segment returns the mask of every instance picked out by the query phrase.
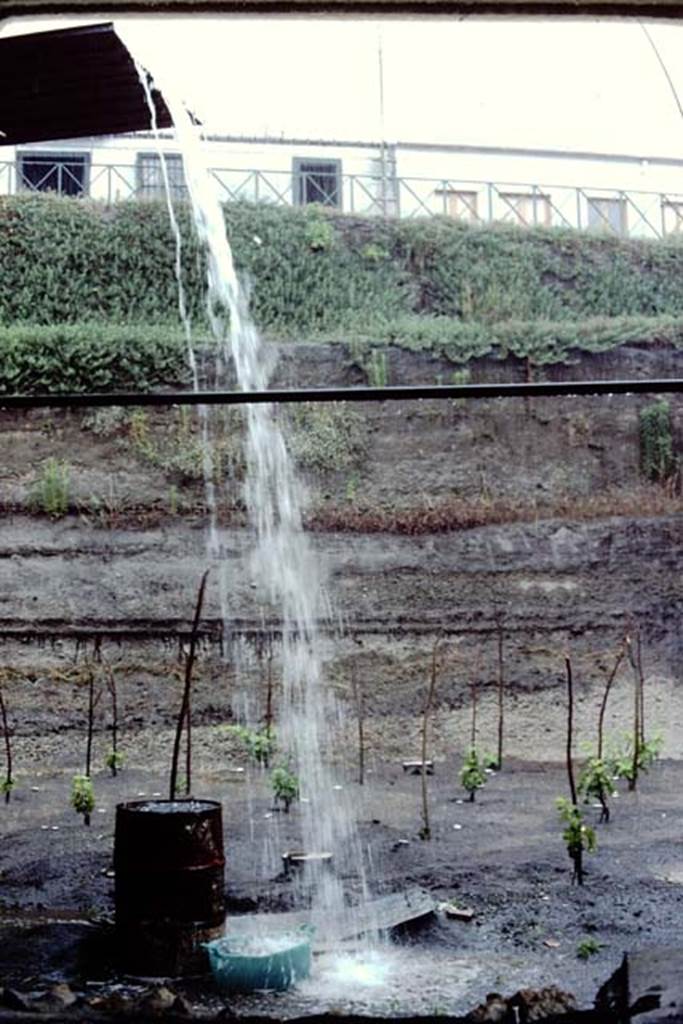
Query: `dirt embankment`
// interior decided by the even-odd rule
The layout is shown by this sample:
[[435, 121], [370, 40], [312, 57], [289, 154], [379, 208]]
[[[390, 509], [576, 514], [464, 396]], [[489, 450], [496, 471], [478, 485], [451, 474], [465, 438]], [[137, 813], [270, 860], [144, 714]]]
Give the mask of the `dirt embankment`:
[[[629, 622], [642, 628], [646, 670], [662, 701], [676, 696], [683, 650], [678, 626], [683, 606], [683, 517], [679, 495], [642, 479], [638, 415], [650, 396], [600, 398], [382, 403], [285, 414], [308, 488], [308, 515], [318, 525], [313, 536], [337, 614], [333, 625], [325, 624], [328, 671], [346, 696], [352, 665], [367, 693], [367, 708], [388, 750], [398, 748], [406, 720], [417, 721], [434, 638], [444, 633], [449, 650], [439, 691], [446, 750], [454, 733], [473, 674], [482, 687], [482, 722], [495, 702], [498, 631], [503, 633], [506, 681], [525, 720], [524, 702], [542, 690], [552, 708], [566, 648], [577, 660], [579, 683], [598, 701], [612, 654]], [[5, 413], [0, 422], [4, 452], [0, 478], [3, 527], [0, 539], [0, 662], [30, 674], [26, 695], [56, 666], [67, 666], [94, 638], [103, 643], [131, 686], [152, 695], [144, 715], [166, 715], [168, 689], [157, 689], [149, 665], [175, 662], [179, 640], [188, 632], [197, 582], [205, 563], [206, 520], [198, 426], [186, 410]], [[249, 558], [251, 540], [241, 504], [242, 461], [239, 416], [230, 411], [215, 421], [224, 485], [220, 488], [227, 599], [226, 625], [219, 609], [217, 571], [211, 580], [204, 618], [207, 722], [231, 713], [235, 688], [210, 683], [221, 674], [208, 663], [222, 644], [231, 666], [241, 665], [239, 692], [253, 692], [263, 675], [262, 638], [274, 634], [277, 658], [278, 617], [254, 583]], [[666, 376], [675, 373], [682, 357], [675, 350], [631, 347], [564, 367], [542, 368], [544, 376]], [[294, 346], [282, 354], [278, 381], [308, 384], [361, 383], [363, 375], [341, 346]], [[389, 383], [445, 380], [447, 368], [423, 353], [389, 352]], [[519, 377], [526, 369], [513, 362], [473, 365], [471, 379]], [[681, 450], [683, 401], [671, 396], [673, 447]], [[671, 716], [664, 724], [669, 753], [679, 757]], [[44, 729], [60, 720], [47, 706], [35, 720]], [[529, 746], [526, 726], [516, 739], [519, 755]]]

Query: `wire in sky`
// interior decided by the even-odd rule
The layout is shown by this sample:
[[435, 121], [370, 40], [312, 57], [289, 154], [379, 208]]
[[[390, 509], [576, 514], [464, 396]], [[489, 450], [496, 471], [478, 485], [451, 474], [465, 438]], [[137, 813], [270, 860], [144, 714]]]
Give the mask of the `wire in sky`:
[[650, 44], [658, 61], [668, 83], [675, 100], [681, 118], [683, 118], [683, 107], [678, 92], [667, 67], [660, 53], [658, 48], [651, 35], [644, 23], [638, 18], [639, 24]]

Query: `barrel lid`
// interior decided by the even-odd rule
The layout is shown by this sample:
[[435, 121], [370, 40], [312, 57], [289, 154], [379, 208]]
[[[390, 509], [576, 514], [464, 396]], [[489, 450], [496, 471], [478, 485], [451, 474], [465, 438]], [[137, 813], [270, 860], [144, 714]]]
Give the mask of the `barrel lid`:
[[193, 815], [211, 812], [222, 808], [222, 804], [218, 801], [188, 798], [171, 800], [154, 799], [125, 802], [117, 805], [117, 812], [166, 815], [177, 814], [189, 814]]

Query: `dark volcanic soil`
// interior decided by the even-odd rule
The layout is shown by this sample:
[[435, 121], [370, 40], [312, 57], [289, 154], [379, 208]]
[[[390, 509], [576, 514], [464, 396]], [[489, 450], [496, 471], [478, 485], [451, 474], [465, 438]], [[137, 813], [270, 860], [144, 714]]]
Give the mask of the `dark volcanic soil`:
[[[574, 993], [580, 1006], [589, 1007], [599, 987], [619, 964], [624, 951], [677, 942], [683, 908], [683, 856], [681, 852], [683, 764], [658, 763], [633, 794], [620, 790], [609, 826], [598, 826], [598, 850], [589, 860], [585, 887], [572, 886], [553, 800], [567, 788], [560, 766], [512, 762], [490, 778], [474, 804], [463, 802], [454, 761], [438, 763], [429, 784], [433, 839], [421, 842], [420, 778], [404, 774], [400, 763], [376, 765], [363, 788], [340, 773], [339, 783], [352, 790], [362, 839], [372, 864], [371, 889], [378, 894], [417, 886], [428, 890], [437, 901], [452, 900], [475, 911], [471, 923], [449, 920], [440, 912], [418, 931], [399, 937], [387, 954], [390, 974], [383, 985], [332, 984], [329, 958], [317, 962], [311, 981], [285, 995], [243, 997], [230, 1005], [241, 1013], [265, 1012], [277, 1017], [334, 1008], [376, 1014], [465, 1013], [494, 990], [509, 994], [522, 987], [555, 984]], [[113, 912], [113, 881], [110, 874], [115, 806], [120, 800], [166, 792], [166, 779], [154, 770], [129, 769], [114, 780], [102, 774], [96, 777], [97, 808], [89, 829], [68, 806], [69, 772], [51, 768], [22, 777], [9, 806], [2, 806], [0, 980], [20, 990], [34, 989], [48, 977], [66, 976], [76, 990], [84, 990], [85, 981], [114, 979], [101, 964], [79, 965], [68, 942], [72, 925], [61, 925], [64, 942], [46, 946], [42, 920], [72, 917], [100, 921]], [[296, 885], [281, 875], [280, 853], [297, 845], [299, 812], [295, 805], [289, 815], [273, 812], [266, 780], [256, 771], [240, 775], [225, 765], [197, 777], [194, 793], [223, 800], [229, 917], [234, 931], [239, 926], [237, 911], [292, 909], [298, 902]], [[587, 937], [596, 940], [601, 950], [584, 963], [577, 956], [577, 945]], [[221, 1001], [208, 987], [199, 1001], [205, 1009], [220, 1009]], [[357, 878], [343, 879], [349, 890], [357, 889]]]

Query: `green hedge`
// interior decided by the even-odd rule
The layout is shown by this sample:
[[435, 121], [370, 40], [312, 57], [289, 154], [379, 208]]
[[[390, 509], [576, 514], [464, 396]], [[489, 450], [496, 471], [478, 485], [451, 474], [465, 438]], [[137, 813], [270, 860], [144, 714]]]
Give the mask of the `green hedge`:
[[[0, 394], [33, 393], [103, 392], [152, 389], [167, 386], [191, 386], [184, 338], [176, 326], [131, 324], [120, 326], [95, 323], [0, 326]], [[339, 339], [348, 342], [350, 359], [367, 369], [372, 349], [392, 345], [413, 351], [425, 351], [460, 365], [480, 356], [503, 359], [510, 355], [529, 359], [535, 364], [571, 361], [577, 352], [602, 352], [630, 342], [662, 343], [683, 349], [683, 317], [655, 317], [591, 318], [584, 321], [508, 321], [490, 325], [462, 322], [454, 318], [418, 316], [410, 313], [371, 329], [365, 326], [362, 334], [345, 334]], [[198, 337], [200, 349], [207, 344], [206, 338]]]
[[[250, 283], [254, 316], [262, 330], [281, 336], [311, 337], [376, 330], [418, 315], [486, 325], [515, 321], [580, 321], [596, 317], [654, 317], [683, 315], [683, 244], [677, 239], [655, 242], [631, 241], [556, 229], [523, 229], [506, 225], [474, 227], [444, 219], [391, 221], [343, 216], [314, 207], [286, 208], [267, 205], [228, 204], [226, 218], [238, 268]], [[0, 198], [0, 323], [30, 322], [42, 325], [91, 321], [118, 323], [171, 323], [177, 320], [177, 295], [174, 274], [174, 245], [164, 203], [133, 201], [107, 208], [89, 201], [35, 195]], [[202, 319], [204, 269], [189, 227], [188, 210], [177, 211], [184, 235], [184, 274], [193, 315]]]
[[0, 327], [0, 393], [33, 393], [106, 392], [122, 390], [141, 390], [180, 383], [189, 384], [185, 342], [179, 334], [163, 326], [155, 327], [135, 325], [125, 327], [97, 324]]
[[589, 317], [582, 320], [508, 320], [489, 324], [443, 316], [432, 317], [411, 315], [389, 321], [379, 329], [367, 331], [364, 340], [372, 347], [390, 344], [413, 351], [426, 351], [459, 364], [484, 356], [503, 359], [511, 355], [528, 360], [537, 365], [568, 362], [578, 353], [600, 353], [631, 343], [655, 343], [683, 349], [683, 317], [665, 316]]
[[[135, 201], [119, 204], [109, 210], [90, 202], [41, 195], [0, 198], [0, 325], [19, 321], [46, 324], [91, 321], [165, 323], [177, 321], [177, 288], [174, 270], [175, 248], [165, 203]], [[298, 210], [234, 205], [225, 211], [237, 265], [250, 289], [253, 314], [260, 327], [284, 335], [316, 334], [337, 325], [398, 314], [411, 308], [410, 288], [400, 267], [385, 259], [379, 261], [345, 242], [332, 222], [313, 209]], [[183, 237], [183, 273], [191, 314], [201, 322], [204, 308], [204, 266], [193, 237], [186, 207], [177, 211]]]

